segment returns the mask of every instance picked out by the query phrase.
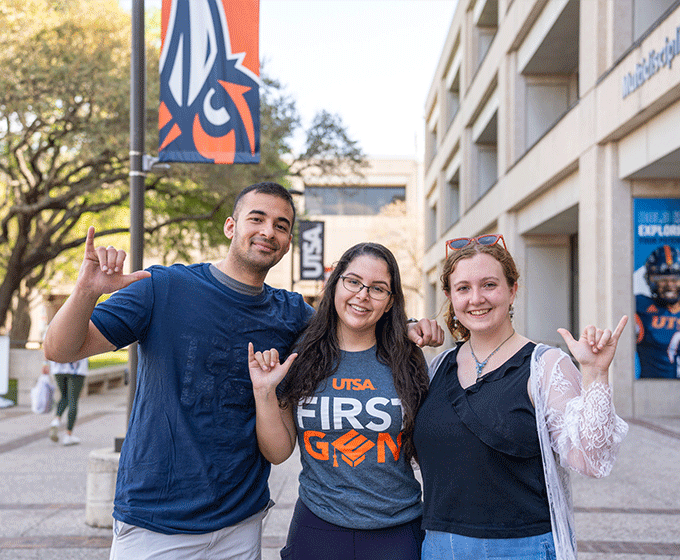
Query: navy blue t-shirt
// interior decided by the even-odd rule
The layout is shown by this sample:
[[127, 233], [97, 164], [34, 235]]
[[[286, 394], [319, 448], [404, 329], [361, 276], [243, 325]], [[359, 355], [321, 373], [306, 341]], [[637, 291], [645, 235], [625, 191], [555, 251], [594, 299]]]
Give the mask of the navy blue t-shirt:
[[230, 289], [211, 274], [209, 263], [188, 266], [150, 267], [151, 277], [132, 284], [96, 307], [91, 319], [101, 333], [118, 348], [139, 341], [139, 355], [136, 392], [126, 437], [121, 451], [113, 515], [118, 520], [161, 533], [207, 533], [238, 523], [265, 507], [269, 499], [267, 483], [270, 465], [259, 452], [255, 431], [255, 404], [247, 363], [247, 344], [252, 341], [257, 351], [276, 347], [284, 360], [300, 331], [304, 329], [313, 311], [298, 294], [265, 286], [261, 294], [249, 296]]

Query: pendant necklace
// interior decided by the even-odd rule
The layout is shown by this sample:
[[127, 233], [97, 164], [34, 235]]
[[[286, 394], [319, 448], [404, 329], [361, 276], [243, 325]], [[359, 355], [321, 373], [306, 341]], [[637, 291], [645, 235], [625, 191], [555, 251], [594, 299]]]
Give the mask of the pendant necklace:
[[515, 333], [514, 328], [512, 333], [494, 350], [489, 354], [485, 360], [480, 362], [477, 358], [475, 354], [470, 340], [468, 340], [472, 356], [476, 364], [476, 382], [482, 377], [482, 370], [487, 364], [490, 358], [511, 338]]

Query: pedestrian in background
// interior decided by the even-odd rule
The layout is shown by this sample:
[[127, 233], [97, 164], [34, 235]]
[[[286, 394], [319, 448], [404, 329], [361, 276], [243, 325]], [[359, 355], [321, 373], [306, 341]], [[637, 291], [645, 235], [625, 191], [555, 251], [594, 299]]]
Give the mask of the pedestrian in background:
[[60, 363], [48, 361], [49, 371], [54, 378], [61, 395], [56, 407], [55, 416], [50, 426], [49, 437], [55, 443], [59, 441], [58, 433], [63, 413], [68, 409], [66, 429], [61, 441], [64, 446], [80, 444], [80, 439], [72, 434], [77, 417], [79, 399], [88, 369], [88, 360], [85, 358], [74, 362]]
[[441, 278], [443, 290], [449, 301], [447, 325], [457, 344], [434, 359], [430, 366], [431, 382], [429, 392], [416, 417], [414, 442], [424, 481], [424, 528], [423, 559], [483, 560], [489, 558], [533, 560], [543, 559], [572, 560], [576, 558], [576, 542], [567, 468], [592, 477], [603, 477], [610, 473], [619, 447], [629, 427], [615, 412], [607, 373], [627, 319], [624, 315], [613, 332], [588, 325], [577, 342], [566, 329], [557, 329], [581, 368], [580, 372], [563, 350], [536, 343], [516, 332], [512, 324], [513, 306], [518, 287], [519, 273], [501, 235], [486, 235], [476, 238], [460, 238], [447, 241], [447, 257]]

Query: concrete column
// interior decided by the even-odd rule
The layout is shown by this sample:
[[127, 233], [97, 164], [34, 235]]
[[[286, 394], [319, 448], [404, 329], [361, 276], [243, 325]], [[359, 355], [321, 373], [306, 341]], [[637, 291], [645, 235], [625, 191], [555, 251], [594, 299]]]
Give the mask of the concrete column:
[[610, 45], [612, 41], [611, 35], [607, 33], [608, 27], [609, 0], [589, 0], [585, 2], [580, 2], [579, 42], [579, 96], [582, 97], [595, 87], [597, 80], [607, 68], [607, 53], [611, 51]]
[[44, 357], [42, 349], [32, 349], [10, 348], [9, 357], [9, 379], [17, 379], [17, 405], [24, 406], [31, 406], [31, 398], [30, 391], [37, 381], [42, 371], [42, 366], [44, 361]]
[[473, 152], [471, 128], [467, 127], [462, 130], [460, 141], [461, 164], [459, 176], [460, 176], [460, 200], [461, 204], [460, 211], [462, 216], [468, 211], [476, 198], [473, 193], [476, 193], [477, 183], [475, 167], [476, 165], [476, 158]]
[[91, 451], [88, 460], [86, 490], [86, 524], [94, 527], [111, 528], [113, 520], [112, 516], [113, 506], [120, 453], [116, 452], [110, 448]]
[[515, 315], [514, 314], [513, 324], [516, 330], [523, 335], [527, 335], [527, 313], [526, 315], [528, 293], [526, 287], [526, 259], [525, 244], [523, 239], [519, 232], [516, 213], [507, 212], [502, 214], [498, 217], [496, 233], [502, 234], [506, 243], [508, 251], [512, 255], [520, 275], [519, 284], [519, 288], [514, 305]]
[[612, 66], [617, 59], [633, 44], [633, 14], [634, 0], [616, 0], [608, 2], [607, 25], [609, 35], [612, 39], [608, 44], [609, 49], [607, 55], [607, 67]]
[[515, 121], [513, 86], [515, 81], [513, 78], [514, 66], [511, 61], [515, 58], [514, 52], [503, 57], [500, 63], [498, 71], [498, 76], [497, 95], [499, 99], [497, 139], [497, 156], [498, 178], [505, 176], [508, 168], [512, 165], [513, 139], [513, 132]]
[[630, 186], [618, 178], [618, 158], [616, 145], [612, 144], [605, 146], [593, 146], [582, 155], [579, 162], [580, 197], [579, 204], [579, 304], [580, 322], [579, 331], [590, 323], [602, 328], [614, 328], [623, 314], [628, 315], [629, 321], [620, 341], [615, 359], [610, 370], [610, 381], [614, 388], [615, 405], [620, 415], [633, 415], [634, 351], [634, 310], [632, 290], [632, 235], [632, 208]]
[[608, 291], [605, 280], [609, 276], [606, 263], [610, 261], [607, 227], [605, 223], [604, 179], [601, 167], [602, 158], [599, 146], [592, 146], [582, 154], [579, 160], [579, 183], [580, 187], [578, 228], [579, 242], [579, 313], [580, 320], [579, 331], [587, 324], [606, 325], [608, 318], [604, 312], [606, 308], [605, 303]]
[[632, 275], [633, 269], [632, 257], [633, 253], [632, 229], [633, 215], [631, 186], [629, 182], [621, 180], [618, 175], [618, 148], [616, 144], [610, 143], [602, 148], [603, 164], [603, 172], [602, 195], [605, 205], [604, 225], [607, 229], [608, 256], [606, 265], [608, 273], [605, 283], [609, 290], [605, 303], [606, 309], [604, 314], [607, 322], [603, 326], [615, 327], [623, 315], [628, 315], [628, 323], [620, 339], [615, 357], [610, 370], [610, 381], [614, 390], [614, 400], [618, 415], [635, 416], [634, 406], [635, 312]]

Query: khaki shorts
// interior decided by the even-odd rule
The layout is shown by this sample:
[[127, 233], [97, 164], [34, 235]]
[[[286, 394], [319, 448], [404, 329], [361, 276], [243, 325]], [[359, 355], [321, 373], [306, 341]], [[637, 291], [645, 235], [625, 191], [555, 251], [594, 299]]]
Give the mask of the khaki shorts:
[[113, 519], [113, 540], [109, 560], [261, 560], [262, 521], [273, 504], [271, 500], [265, 509], [235, 525], [205, 534], [162, 534]]

